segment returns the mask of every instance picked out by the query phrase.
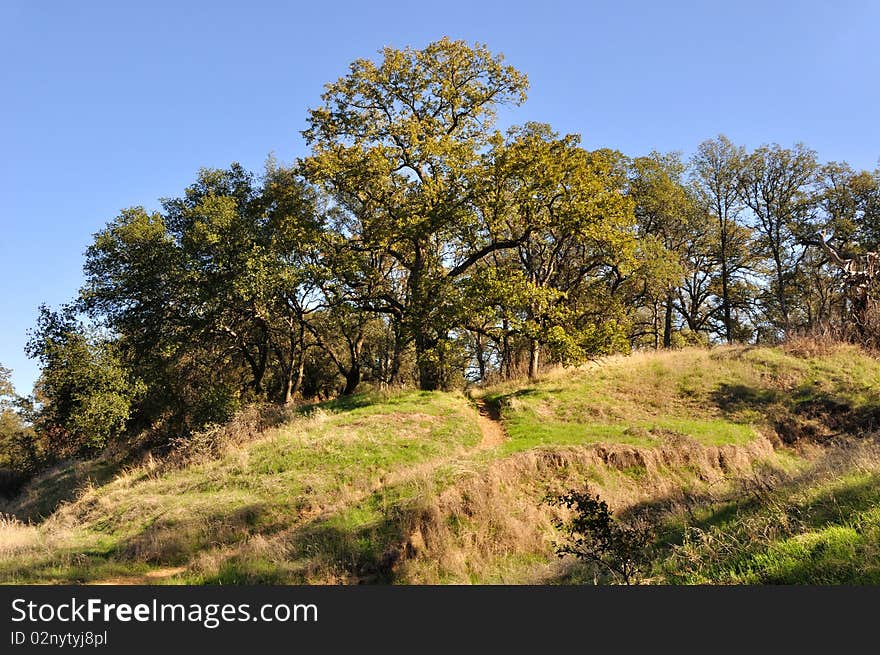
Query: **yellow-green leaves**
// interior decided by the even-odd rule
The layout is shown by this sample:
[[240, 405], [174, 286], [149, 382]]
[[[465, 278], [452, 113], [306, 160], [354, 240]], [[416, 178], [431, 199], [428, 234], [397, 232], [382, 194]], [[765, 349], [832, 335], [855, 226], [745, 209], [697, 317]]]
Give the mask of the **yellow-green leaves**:
[[[384, 48], [379, 62], [363, 59], [353, 62], [347, 75], [328, 85], [321, 106], [311, 111], [305, 137], [313, 153], [303, 161], [303, 169], [310, 180], [331, 194], [344, 216], [340, 221], [347, 228], [350, 248], [379, 255], [375, 260], [360, 259], [374, 270], [365, 274], [369, 279], [384, 278], [384, 284], [370, 286], [374, 297], [363, 302], [398, 316], [408, 337], [415, 341], [423, 389], [445, 384], [445, 343], [452, 328], [456, 302], [448, 280], [463, 273], [491, 251], [512, 247], [511, 236], [499, 234], [476, 209], [482, 185], [476, 173], [482, 169], [485, 151], [492, 136], [497, 105], [517, 104], [525, 100], [526, 77], [483, 46], [444, 38], [419, 50]], [[388, 259], [394, 261], [392, 268], [383, 268]]]

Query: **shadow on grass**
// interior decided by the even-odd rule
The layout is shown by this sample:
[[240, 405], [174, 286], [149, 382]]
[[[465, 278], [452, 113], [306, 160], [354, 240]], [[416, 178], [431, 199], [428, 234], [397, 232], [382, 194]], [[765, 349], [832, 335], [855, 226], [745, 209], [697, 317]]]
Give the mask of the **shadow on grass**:
[[[838, 480], [830, 468], [816, 480], [810, 471], [788, 479], [764, 495], [754, 494], [745, 500], [737, 499], [721, 506], [697, 526], [705, 530], [718, 526], [747, 546], [744, 551], [721, 547], [722, 557], [713, 552], [713, 570], [753, 570], [762, 584], [876, 584], [880, 578], [880, 564], [875, 557], [866, 557], [860, 553], [869, 542], [876, 540], [877, 521], [864, 523], [863, 516], [880, 505], [880, 477], [876, 472], [848, 480]], [[769, 538], [753, 527], [764, 524], [778, 529], [779, 534]], [[792, 539], [800, 535], [810, 535], [809, 542]]]
[[309, 416], [319, 409], [331, 412], [344, 412], [379, 404], [396, 404], [411, 401], [413, 393], [425, 398], [429, 398], [435, 393], [430, 391], [412, 391], [408, 393], [401, 390], [394, 390], [389, 392], [371, 391], [334, 398], [329, 400], [302, 405], [296, 409], [297, 414], [304, 416]]
[[245, 541], [253, 534], [269, 535], [288, 528], [287, 524], [273, 523], [265, 505], [253, 504], [228, 511], [181, 519], [164, 519], [161, 515], [146, 523], [137, 533], [117, 541], [112, 535], [93, 535], [95, 542], [80, 547], [70, 546], [39, 554], [25, 552], [0, 563], [0, 581], [5, 582], [80, 584], [141, 574], [156, 566], [185, 565], [197, 554], [214, 548], [234, 545]]
[[688, 571], [671, 571], [673, 582], [678, 574], [686, 579], [696, 573], [699, 579], [723, 581], [731, 576], [761, 584], [877, 584], [880, 580], [880, 563], [876, 556], [877, 521], [863, 521], [863, 513], [876, 507], [880, 500], [877, 475], [867, 479], [825, 490], [807, 502], [787, 495], [800, 489], [797, 481], [774, 493], [763, 503], [756, 500], [724, 506], [695, 526], [705, 530], [718, 526], [706, 542], [699, 545], [696, 559], [692, 553], [688, 558]]
[[540, 391], [536, 388], [532, 387], [527, 387], [512, 392], [502, 393], [488, 393], [482, 396], [483, 401], [494, 411], [498, 411], [499, 418], [504, 407], [509, 404], [510, 400], [514, 398], [521, 398], [535, 395]]
[[[527, 387], [506, 395], [505, 397], [525, 397], [533, 395], [537, 393], [538, 389], [531, 387]], [[553, 390], [548, 390], [547, 394], [548, 393], [552, 393], [560, 390], [557, 389]]]
[[309, 416], [319, 409], [334, 412], [341, 412], [348, 411], [372, 405], [377, 402], [377, 398], [372, 393], [363, 393], [345, 396], [325, 401], [304, 405], [298, 408], [298, 413], [305, 416]]
[[711, 399], [727, 418], [734, 418], [744, 410], [762, 411], [781, 400], [781, 394], [774, 390], [762, 389], [740, 384], [732, 384], [722, 383], [710, 395]]
[[156, 518], [138, 533], [121, 541], [114, 550], [113, 556], [123, 560], [140, 561], [157, 564], [183, 564], [194, 554], [205, 549], [241, 543], [254, 533], [271, 534], [287, 526], [272, 523], [266, 504], [258, 503], [237, 508], [227, 512], [215, 512], [209, 515], [192, 517], [183, 520]]
[[880, 404], [873, 403], [856, 406], [845, 398], [816, 388], [815, 384], [803, 384], [790, 391], [767, 389], [738, 384], [722, 384], [711, 393], [711, 398], [727, 419], [736, 422], [749, 422], [757, 417], [771, 424], [783, 442], [789, 444], [804, 440], [820, 443], [844, 436], [858, 436], [872, 433], [880, 429]]
[[[877, 584], [880, 580], [880, 561], [876, 556], [876, 536], [880, 530], [880, 520], [865, 515], [880, 506], [880, 474], [863, 472], [853, 479], [844, 478], [848, 471], [864, 471], [857, 462], [837, 453], [826, 453], [811, 469], [792, 476], [770, 471], [739, 479], [737, 487], [722, 494], [700, 493], [674, 493], [634, 505], [614, 516], [625, 523], [641, 518], [655, 527], [650, 556], [665, 582], [673, 584], [697, 580], [724, 581], [729, 576], [752, 576], [760, 584]], [[556, 574], [543, 582], [550, 584], [595, 584], [596, 567], [573, 559]], [[688, 533], [694, 530], [709, 538], [694, 551], [691, 545], [684, 559], [673, 564], [677, 548], [684, 545]], [[598, 584], [614, 582], [599, 572]]]
[[121, 462], [99, 459], [93, 460], [66, 460], [40, 473], [23, 486], [18, 495], [0, 504], [0, 512], [6, 513], [24, 522], [41, 522], [49, 516], [63, 503], [75, 500], [86, 486], [92, 485], [99, 486], [111, 480], [125, 466]]
[[223, 562], [216, 573], [199, 579], [202, 584], [305, 584], [316, 576], [323, 581], [330, 579], [349, 584], [393, 584], [397, 579], [396, 566], [414, 553], [408, 535], [412, 514], [407, 510], [391, 511], [380, 519], [364, 524], [348, 527], [338, 525], [332, 520], [320, 521], [301, 527], [285, 537], [279, 552], [283, 551], [284, 558], [232, 555]]

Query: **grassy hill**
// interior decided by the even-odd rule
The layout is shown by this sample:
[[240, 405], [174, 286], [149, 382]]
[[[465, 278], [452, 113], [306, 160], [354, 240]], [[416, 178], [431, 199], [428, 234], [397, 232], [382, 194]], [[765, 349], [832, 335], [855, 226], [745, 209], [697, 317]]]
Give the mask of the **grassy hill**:
[[622, 518], [641, 516], [653, 525], [649, 583], [880, 582], [880, 457], [873, 436], [880, 413], [880, 363], [854, 348], [801, 348], [738, 348], [664, 352], [612, 358], [582, 368], [553, 370], [535, 384], [509, 383], [465, 394], [413, 392], [363, 395], [300, 409], [264, 431], [238, 429], [236, 424], [203, 435], [181, 456], [120, 468], [111, 459], [65, 463], [35, 479], [20, 496], [0, 508], [9, 515], [0, 525], [0, 582], [219, 583], [569, 583], [607, 581], [603, 573], [576, 559], [556, 557], [554, 519], [565, 516], [545, 501], [546, 496], [589, 486]]

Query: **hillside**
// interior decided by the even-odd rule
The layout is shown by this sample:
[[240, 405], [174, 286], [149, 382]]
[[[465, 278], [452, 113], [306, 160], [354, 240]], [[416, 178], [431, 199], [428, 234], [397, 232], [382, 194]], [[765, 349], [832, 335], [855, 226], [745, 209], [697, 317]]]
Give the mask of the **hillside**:
[[534, 384], [508, 383], [471, 393], [413, 392], [362, 395], [300, 409], [258, 435], [218, 440], [175, 461], [148, 460], [121, 470], [109, 460], [67, 463], [43, 474], [0, 510], [11, 516], [0, 524], [0, 581], [8, 583], [576, 583], [608, 580], [583, 562], [554, 555], [556, 509], [543, 502], [547, 495], [590, 486], [621, 517], [648, 516], [654, 527], [648, 583], [876, 583], [880, 581], [880, 457], [872, 435], [880, 414], [880, 362], [851, 347], [825, 349], [740, 347], [662, 352], [610, 358], [579, 369], [555, 369]]

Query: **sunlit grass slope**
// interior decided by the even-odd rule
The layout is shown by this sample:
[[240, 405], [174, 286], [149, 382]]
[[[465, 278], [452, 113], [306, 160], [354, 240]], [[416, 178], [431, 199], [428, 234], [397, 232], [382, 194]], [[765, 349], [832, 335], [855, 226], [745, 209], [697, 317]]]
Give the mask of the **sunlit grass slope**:
[[680, 533], [673, 548], [659, 554], [655, 573], [660, 581], [683, 584], [880, 584], [880, 454], [875, 443], [824, 454], [799, 474], [775, 480], [776, 484], [749, 485], [743, 493], [729, 499], [719, 498], [700, 507], [685, 525], [684, 516], [670, 517], [668, 525]]
[[502, 387], [492, 392], [492, 398], [503, 406], [504, 422], [513, 440], [507, 446], [508, 452], [540, 445], [576, 444], [611, 441], [642, 446], [656, 446], [671, 436], [686, 436], [704, 445], [745, 444], [758, 434], [780, 432], [783, 439], [795, 440], [804, 430], [812, 436], [830, 435], [836, 428], [852, 431], [869, 424], [880, 403], [880, 365], [853, 348], [840, 348], [820, 356], [805, 356], [769, 348], [727, 348], [712, 350], [684, 350], [610, 358], [599, 365], [575, 370], [558, 370], [540, 383], [516, 388]]
[[[209, 567], [260, 537], [269, 537], [309, 522], [313, 528], [356, 522], [367, 523], [384, 509], [385, 497], [406, 494], [406, 489], [392, 489], [395, 480], [409, 477], [425, 462], [438, 463], [470, 450], [480, 439], [474, 408], [462, 394], [409, 392], [387, 398], [367, 395], [319, 406], [252, 443], [228, 449], [222, 456], [182, 467], [142, 466], [121, 473], [103, 486], [84, 486], [76, 502], [62, 506], [40, 525], [29, 528], [33, 543], [26, 549], [18, 527], [17, 546], [0, 561], [0, 579], [7, 582], [58, 581], [87, 581], [145, 571], [152, 567], [208, 562]], [[75, 478], [53, 471], [28, 491], [28, 496], [59, 495], [58, 485]], [[304, 551], [315, 546], [303, 543]]]
[[[582, 368], [554, 370], [535, 383], [510, 383], [475, 392], [497, 406], [508, 437], [500, 446], [483, 447], [476, 403], [462, 393], [364, 394], [299, 410], [280, 426], [253, 438], [226, 441], [209, 453], [171, 462], [152, 458], [123, 470], [108, 460], [62, 464], [35, 480], [20, 497], [0, 508], [13, 517], [0, 521], [0, 582], [258, 583], [452, 583], [593, 582], [604, 578], [575, 561], [554, 557], [554, 511], [543, 501], [548, 494], [588, 485], [605, 498], [620, 517], [647, 510], [658, 524], [649, 582], [860, 582], [876, 580], [880, 459], [869, 446], [880, 404], [880, 362], [852, 348], [794, 349], [740, 347], [617, 356]], [[858, 438], [858, 448], [835, 445]]]

